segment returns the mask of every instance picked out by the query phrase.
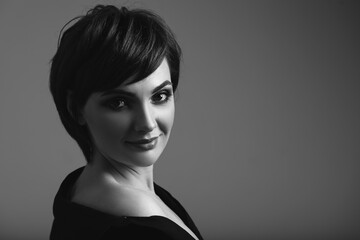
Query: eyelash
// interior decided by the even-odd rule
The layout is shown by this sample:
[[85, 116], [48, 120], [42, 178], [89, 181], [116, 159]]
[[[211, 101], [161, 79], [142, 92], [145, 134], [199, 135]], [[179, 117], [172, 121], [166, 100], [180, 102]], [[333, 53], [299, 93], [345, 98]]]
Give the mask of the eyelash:
[[[105, 103], [106, 106], [115, 111], [119, 111], [123, 109], [123, 108], [127, 106], [126, 102], [128, 102], [125, 99], [121, 98], [113, 98], [106, 102]], [[120, 101], [121, 102], [123, 102], [123, 106], [119, 106]]]
[[[128, 102], [131, 102], [126, 99], [122, 97], [115, 97], [117, 98], [113, 98], [105, 102], [105, 105], [111, 109], [115, 111], [120, 111], [129, 106]], [[170, 99], [173, 95], [172, 91], [167, 89], [162, 91], [161, 91], [153, 95], [151, 99], [153, 104], [158, 105], [164, 104], [170, 100]], [[160, 96], [160, 100], [155, 99]], [[121, 105], [118, 103], [122, 102], [122, 106], [118, 106]]]
[[[170, 98], [171, 98], [173, 94], [171, 90], [165, 90], [161, 91], [155, 94], [152, 98], [153, 102], [156, 104], [160, 104], [168, 102]], [[155, 100], [154, 102], [154, 97], [160, 97], [158, 96], [162, 97], [160, 96], [165, 95], [165, 98], [161, 100]]]

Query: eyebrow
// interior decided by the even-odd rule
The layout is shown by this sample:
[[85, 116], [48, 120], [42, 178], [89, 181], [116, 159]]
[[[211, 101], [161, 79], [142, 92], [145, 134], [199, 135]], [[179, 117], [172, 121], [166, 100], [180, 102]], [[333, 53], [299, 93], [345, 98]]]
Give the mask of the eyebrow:
[[[102, 98], [103, 96], [112, 95], [116, 95], [114, 94], [129, 96], [129, 97], [133, 97], [136, 95], [133, 93], [125, 90], [119, 89], [112, 89], [107, 91], [106, 91], [101, 94]], [[172, 82], [168, 80], [166, 80], [161, 84], [153, 89], [151, 94], [153, 94], [159, 91], [164, 88], [164, 87], [169, 85], [172, 86]]]

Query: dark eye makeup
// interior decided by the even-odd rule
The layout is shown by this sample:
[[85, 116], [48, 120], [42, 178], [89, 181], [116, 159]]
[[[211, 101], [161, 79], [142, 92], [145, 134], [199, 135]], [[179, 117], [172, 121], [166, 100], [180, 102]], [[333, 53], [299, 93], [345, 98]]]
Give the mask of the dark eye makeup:
[[111, 98], [105, 101], [103, 104], [104, 105], [109, 108], [113, 110], [118, 111], [124, 109], [127, 105], [127, 100], [121, 97], [114, 97], [116, 98]]
[[[125, 109], [126, 108], [131, 106], [135, 101], [134, 99], [130, 99], [126, 96], [117, 95], [119, 96], [117, 96], [112, 97], [108, 98], [102, 102], [102, 105], [114, 111], [120, 111]], [[173, 95], [173, 93], [172, 88], [165, 88], [153, 94], [151, 98], [151, 102], [156, 105], [159, 105], [164, 104], [170, 100]]]
[[159, 104], [166, 103], [173, 95], [173, 93], [171, 89], [164, 89], [154, 94], [151, 99], [154, 104]]

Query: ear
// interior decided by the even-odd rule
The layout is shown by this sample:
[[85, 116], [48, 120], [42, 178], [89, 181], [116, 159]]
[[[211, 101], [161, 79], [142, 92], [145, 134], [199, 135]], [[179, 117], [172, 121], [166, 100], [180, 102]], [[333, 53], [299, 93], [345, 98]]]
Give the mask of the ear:
[[66, 98], [67, 104], [67, 110], [73, 119], [81, 125], [85, 125], [85, 123], [86, 123], [81, 110], [77, 105], [74, 100], [73, 95], [74, 95], [72, 91], [67, 91], [67, 100]]

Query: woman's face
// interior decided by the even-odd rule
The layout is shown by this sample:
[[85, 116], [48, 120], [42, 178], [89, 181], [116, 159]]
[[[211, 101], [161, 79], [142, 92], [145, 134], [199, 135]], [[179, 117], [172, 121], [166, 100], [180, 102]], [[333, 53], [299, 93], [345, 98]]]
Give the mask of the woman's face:
[[166, 146], [173, 124], [175, 110], [173, 92], [168, 62], [164, 59], [160, 66], [151, 75], [140, 81], [128, 85], [124, 84], [115, 89], [109, 91], [94, 93], [90, 96], [82, 111], [83, 120], [90, 132], [96, 149], [95, 150], [107, 159], [132, 167], [139, 166], [149, 166], [155, 163]]

